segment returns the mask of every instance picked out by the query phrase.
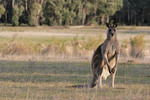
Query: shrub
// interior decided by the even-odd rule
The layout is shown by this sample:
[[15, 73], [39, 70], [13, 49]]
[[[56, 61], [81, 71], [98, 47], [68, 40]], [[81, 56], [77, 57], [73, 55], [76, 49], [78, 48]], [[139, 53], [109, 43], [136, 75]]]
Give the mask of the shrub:
[[67, 54], [66, 45], [63, 41], [59, 46], [59, 54], [66, 55]]
[[130, 55], [133, 57], [137, 58], [141, 57], [145, 57], [144, 56], [143, 50], [145, 49], [145, 42], [144, 38], [145, 34], [142, 34], [138, 35], [134, 36], [136, 37], [130, 38], [131, 51]]
[[78, 56], [80, 56], [80, 52], [81, 48], [79, 46], [80, 42], [78, 36], [79, 35], [76, 35], [71, 42], [73, 49], [73, 55]]
[[90, 24], [97, 25], [98, 24], [96, 20], [94, 19], [93, 18], [90, 22]]
[[128, 56], [129, 56], [130, 49], [129, 51], [130, 48], [128, 39], [127, 39], [123, 40], [123, 41], [121, 45], [120, 51], [120, 55], [125, 57]]
[[103, 36], [101, 35], [99, 35], [95, 37], [89, 37], [87, 41], [85, 41], [84, 46], [85, 49], [88, 50], [93, 50], [97, 48], [104, 40]]

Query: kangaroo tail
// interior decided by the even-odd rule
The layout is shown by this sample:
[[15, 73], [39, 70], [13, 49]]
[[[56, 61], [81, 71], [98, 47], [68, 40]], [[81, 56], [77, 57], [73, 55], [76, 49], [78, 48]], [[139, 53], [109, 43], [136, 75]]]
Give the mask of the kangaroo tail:
[[85, 85], [78, 85], [68, 86], [66, 87], [73, 88], [92, 88], [96, 86], [97, 77], [94, 75], [90, 83]]
[[67, 87], [72, 88], [89, 88], [89, 85], [75, 85], [71, 86], [67, 86]]

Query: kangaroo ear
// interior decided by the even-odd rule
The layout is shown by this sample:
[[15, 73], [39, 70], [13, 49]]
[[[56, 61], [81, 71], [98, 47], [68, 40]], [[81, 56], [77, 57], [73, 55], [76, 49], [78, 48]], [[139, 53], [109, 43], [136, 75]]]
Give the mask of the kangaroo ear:
[[106, 23], [106, 27], [110, 28], [110, 24], [108, 23]]
[[118, 25], [119, 24], [114, 24], [113, 26], [115, 29]]

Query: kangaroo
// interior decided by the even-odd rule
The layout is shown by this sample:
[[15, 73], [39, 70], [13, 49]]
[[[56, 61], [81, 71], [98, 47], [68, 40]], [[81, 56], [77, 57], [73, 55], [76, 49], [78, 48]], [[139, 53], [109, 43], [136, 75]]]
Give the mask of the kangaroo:
[[88, 85], [76, 85], [71, 87], [82, 88], [86, 87], [93, 88], [98, 82], [98, 87], [102, 88], [102, 77], [105, 81], [109, 75], [110, 77], [111, 75], [111, 87], [114, 87], [115, 73], [116, 75], [118, 61], [119, 49], [119, 43], [118, 43], [116, 30], [117, 24], [113, 25], [111, 25], [107, 23], [106, 26], [108, 27], [107, 36], [106, 40], [97, 48], [93, 55], [91, 63], [93, 75], [93, 77], [91, 81]]

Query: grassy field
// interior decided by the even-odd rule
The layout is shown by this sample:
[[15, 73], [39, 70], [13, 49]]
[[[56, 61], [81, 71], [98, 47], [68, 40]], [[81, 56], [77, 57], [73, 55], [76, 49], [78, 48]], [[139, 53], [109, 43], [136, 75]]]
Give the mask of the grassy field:
[[116, 74], [115, 88], [110, 88], [109, 86], [109, 82], [110, 78], [109, 78], [105, 81], [103, 81], [103, 89], [98, 89], [97, 87], [90, 89], [83, 89], [67, 88], [67, 86], [82, 84], [87, 84], [90, 80], [92, 76], [91, 68], [89, 62], [40, 62], [32, 61], [24, 62], [4, 61], [0, 61], [0, 100], [64, 100], [68, 99], [71, 100], [94, 100], [98, 99], [102, 100], [106, 99], [107, 100], [113, 100], [117, 99], [124, 100], [128, 99], [131, 100], [149, 100], [150, 98], [150, 64], [119, 64], [117, 75]]
[[[91, 27], [89, 26], [53, 27], [44, 26], [40, 27], [21, 27], [1, 26], [0, 29], [0, 100], [64, 100], [119, 100], [150, 100], [150, 63], [149, 65], [150, 54], [146, 55], [147, 59], [144, 65], [145, 59], [140, 59], [133, 64], [127, 63], [128, 57], [125, 61], [123, 58], [123, 64], [120, 61], [116, 77], [115, 88], [109, 88], [110, 78], [103, 82], [103, 89], [99, 89], [96, 87], [91, 89], [87, 88], [82, 89], [70, 88], [66, 87], [68, 86], [86, 84], [91, 80], [92, 74], [90, 63], [91, 58], [93, 52], [84, 53], [84, 55], [82, 51], [82, 56], [78, 56], [77, 58], [68, 58], [66, 55], [60, 56], [57, 51], [56, 54], [51, 56], [47, 55], [49, 54], [39, 55], [41, 49], [47, 47], [52, 44], [60, 44], [58, 49], [62, 50], [64, 46], [63, 43], [68, 43], [72, 46], [76, 41], [75, 37], [77, 37], [77, 43], [79, 39], [81, 42], [85, 39], [88, 40], [92, 39], [92, 41], [82, 43], [87, 43], [90, 48], [92, 42], [101, 41], [106, 38], [106, 27], [102, 26], [97, 26]], [[147, 35], [143, 38], [146, 40], [146, 49], [150, 51], [150, 27], [121, 26], [119, 26], [117, 30], [118, 34], [118, 39], [121, 44], [124, 39], [129, 39], [139, 34], [145, 33]]]

